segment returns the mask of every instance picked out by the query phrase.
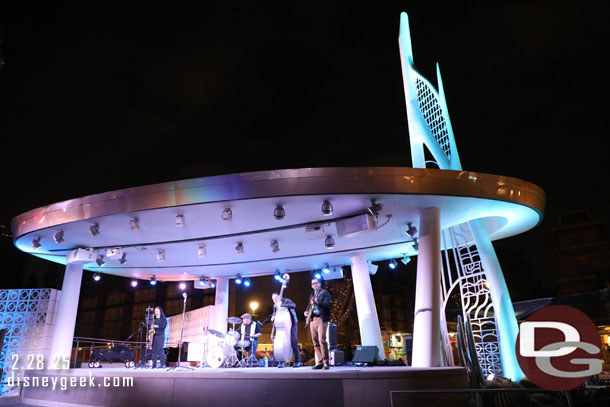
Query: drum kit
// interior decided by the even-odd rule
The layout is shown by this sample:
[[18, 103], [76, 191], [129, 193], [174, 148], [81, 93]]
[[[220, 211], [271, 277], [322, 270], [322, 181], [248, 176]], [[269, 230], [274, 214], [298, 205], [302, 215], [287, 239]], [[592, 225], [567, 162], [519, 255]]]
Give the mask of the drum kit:
[[239, 331], [235, 330], [235, 324], [240, 324], [243, 319], [236, 317], [230, 317], [226, 319], [232, 326], [225, 335], [223, 332], [212, 329], [206, 331], [214, 337], [214, 339], [211, 347], [208, 340], [208, 346], [206, 346], [202, 363], [202, 367], [206, 366], [214, 368], [229, 367], [246, 367], [246, 361], [238, 359], [235, 347], [244, 349], [251, 346], [251, 341], [239, 341], [240, 335]]

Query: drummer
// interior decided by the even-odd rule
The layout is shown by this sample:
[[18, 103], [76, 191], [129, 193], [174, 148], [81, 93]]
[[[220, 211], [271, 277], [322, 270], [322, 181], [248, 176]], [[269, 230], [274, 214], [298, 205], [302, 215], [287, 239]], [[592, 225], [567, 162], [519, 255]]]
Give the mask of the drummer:
[[[250, 313], [246, 313], [241, 316], [242, 322], [240, 329], [240, 338], [239, 342], [235, 345], [235, 349], [239, 352], [240, 350], [245, 349], [249, 354], [253, 354], [255, 358], [258, 345], [258, 337], [262, 336], [262, 331], [259, 324], [257, 322], [253, 322]], [[242, 359], [243, 357], [243, 351], [242, 353]]]

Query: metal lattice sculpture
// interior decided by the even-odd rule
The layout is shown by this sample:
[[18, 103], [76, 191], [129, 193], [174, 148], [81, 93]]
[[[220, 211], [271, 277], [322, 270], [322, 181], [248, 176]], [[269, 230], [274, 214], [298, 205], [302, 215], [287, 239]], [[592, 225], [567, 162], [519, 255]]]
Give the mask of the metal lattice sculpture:
[[[454, 254], [459, 261], [457, 268], [463, 275], [458, 278], [465, 315], [473, 313], [471, 320], [473, 334], [481, 338], [481, 346], [477, 347], [479, 358], [486, 368], [493, 372], [516, 381], [520, 380], [524, 376], [517, 362], [513, 344], [516, 340], [518, 327], [507, 287], [493, 247], [481, 219], [476, 219], [458, 227], [468, 228], [468, 236], [464, 238], [461, 246], [446, 244], [444, 248], [454, 248]], [[462, 170], [449, 115], [439, 65], [436, 65], [438, 90], [415, 69], [407, 13], [401, 13], [399, 41], [407, 111], [412, 162], [413, 168], [426, 168], [429, 161], [424, 157], [426, 147], [440, 170]], [[484, 279], [483, 267], [487, 273], [488, 287], [481, 289], [480, 279]], [[498, 343], [500, 338], [507, 345], [501, 348]], [[452, 292], [445, 289], [444, 294]], [[493, 312], [494, 306], [497, 312]]]

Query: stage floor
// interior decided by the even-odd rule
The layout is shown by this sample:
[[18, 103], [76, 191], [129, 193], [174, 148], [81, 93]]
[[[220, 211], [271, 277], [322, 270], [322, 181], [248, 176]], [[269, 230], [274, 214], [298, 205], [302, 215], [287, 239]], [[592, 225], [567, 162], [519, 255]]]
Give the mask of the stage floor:
[[[292, 406], [348, 406], [353, 407], [392, 406], [390, 391], [421, 389], [447, 389], [466, 388], [466, 373], [464, 368], [458, 367], [430, 368], [390, 367], [333, 367], [329, 370], [313, 370], [309, 367], [229, 368], [195, 368], [191, 370], [182, 367], [175, 370], [112, 368], [29, 371], [25, 376], [29, 383], [22, 382], [20, 405], [72, 406], [183, 406], [195, 403], [207, 406]], [[464, 405], [464, 396], [453, 394], [419, 394], [409, 398], [401, 397], [401, 405], [444, 406], [451, 402], [455, 406]]]

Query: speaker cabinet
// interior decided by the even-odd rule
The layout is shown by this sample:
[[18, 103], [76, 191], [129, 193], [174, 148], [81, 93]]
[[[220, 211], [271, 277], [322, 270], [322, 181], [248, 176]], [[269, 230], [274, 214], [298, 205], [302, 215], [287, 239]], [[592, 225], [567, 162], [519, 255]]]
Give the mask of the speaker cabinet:
[[337, 344], [337, 325], [333, 323], [329, 323], [327, 329], [327, 340], [330, 352], [331, 350], [337, 349], [338, 345]]
[[378, 358], [378, 354], [379, 350], [376, 346], [357, 346], [352, 362], [354, 365], [359, 366], [375, 364]]

